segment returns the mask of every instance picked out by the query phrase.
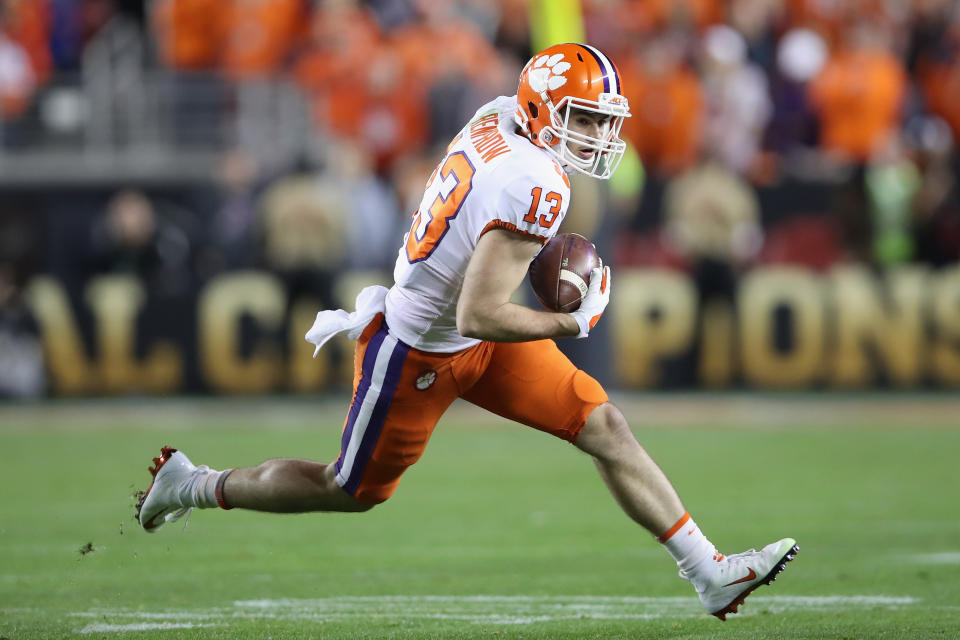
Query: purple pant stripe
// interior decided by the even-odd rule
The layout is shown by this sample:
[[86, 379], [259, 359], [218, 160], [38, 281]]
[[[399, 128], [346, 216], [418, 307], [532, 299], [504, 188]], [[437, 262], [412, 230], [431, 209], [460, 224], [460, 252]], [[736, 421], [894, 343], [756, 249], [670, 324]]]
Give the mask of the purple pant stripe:
[[341, 454], [334, 465], [338, 474], [341, 470], [342, 457], [352, 436], [354, 425], [361, 407], [368, 392], [377, 355], [387, 334], [387, 328], [385, 324], [373, 335], [366, 348], [361, 370], [361, 378], [352, 403], [349, 410], [347, 423], [342, 435], [341, 448]]
[[356, 490], [358, 486], [384, 426], [388, 411], [399, 382], [404, 363], [411, 347], [402, 342], [397, 341], [390, 358], [382, 387], [359, 448], [349, 477], [342, 488], [352, 495]]

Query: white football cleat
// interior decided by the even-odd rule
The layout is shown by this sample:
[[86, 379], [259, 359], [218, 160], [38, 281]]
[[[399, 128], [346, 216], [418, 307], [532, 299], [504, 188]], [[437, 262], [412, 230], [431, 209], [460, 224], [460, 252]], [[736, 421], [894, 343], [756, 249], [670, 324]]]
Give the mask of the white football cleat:
[[792, 560], [800, 549], [793, 538], [784, 538], [765, 547], [759, 552], [752, 549], [745, 552], [724, 557], [718, 554], [715, 558], [714, 566], [707, 576], [689, 576], [681, 571], [680, 576], [693, 582], [702, 603], [709, 613], [725, 621], [727, 614], [736, 613], [739, 606], [743, 604], [746, 597], [759, 586], [769, 584], [775, 580], [777, 575], [784, 570], [786, 563]]
[[167, 522], [173, 522], [188, 514], [193, 509], [186, 502], [190, 497], [196, 474], [208, 472], [209, 468], [205, 466], [197, 467], [180, 451], [165, 445], [161, 450], [161, 456], [153, 458], [154, 466], [148, 469], [154, 478], [149, 488], [141, 496], [136, 506], [136, 518], [144, 530], [151, 533]]

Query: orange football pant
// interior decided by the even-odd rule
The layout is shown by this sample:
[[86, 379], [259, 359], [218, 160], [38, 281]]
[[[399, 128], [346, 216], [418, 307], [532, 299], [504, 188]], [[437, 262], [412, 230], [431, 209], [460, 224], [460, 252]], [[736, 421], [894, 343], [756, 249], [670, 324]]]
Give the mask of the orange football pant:
[[367, 326], [356, 345], [353, 397], [343, 430], [340, 455], [335, 462], [339, 486], [362, 502], [377, 504], [392, 496], [404, 471], [420, 458], [440, 417], [458, 396], [491, 412], [571, 442], [578, 436], [592, 410], [609, 399], [599, 382], [575, 367], [551, 340], [517, 343], [484, 342], [453, 354], [428, 353], [410, 347], [390, 334], [382, 313]]

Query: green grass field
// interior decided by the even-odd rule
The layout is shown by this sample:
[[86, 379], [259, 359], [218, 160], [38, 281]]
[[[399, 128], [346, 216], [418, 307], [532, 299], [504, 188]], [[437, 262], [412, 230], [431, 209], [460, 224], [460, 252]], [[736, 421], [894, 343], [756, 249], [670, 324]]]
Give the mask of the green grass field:
[[619, 512], [587, 458], [565, 443], [457, 404], [440, 425], [427, 451], [390, 501], [366, 514], [277, 516], [241, 512], [195, 511], [186, 529], [179, 522], [148, 536], [133, 521], [133, 492], [150, 482], [146, 468], [163, 443], [181, 448], [196, 462], [218, 467], [246, 465], [287, 454], [328, 460], [336, 454], [345, 401], [290, 399], [76, 401], [0, 407], [0, 639], [46, 638], [530, 638], [960, 638], [960, 398], [945, 395], [645, 396], [620, 398], [639, 438], [674, 481], [694, 517], [720, 549], [731, 554], [789, 535], [799, 540], [800, 555], [771, 587], [762, 587], [725, 624], [706, 614], [664, 550]]

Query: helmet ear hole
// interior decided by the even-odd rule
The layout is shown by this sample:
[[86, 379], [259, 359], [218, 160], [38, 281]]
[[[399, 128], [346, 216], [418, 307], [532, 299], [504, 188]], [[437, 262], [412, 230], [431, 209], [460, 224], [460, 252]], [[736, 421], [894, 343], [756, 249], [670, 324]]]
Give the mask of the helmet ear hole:
[[532, 118], [536, 120], [539, 116], [538, 112], [538, 108], [532, 101], [528, 101], [528, 109]]

